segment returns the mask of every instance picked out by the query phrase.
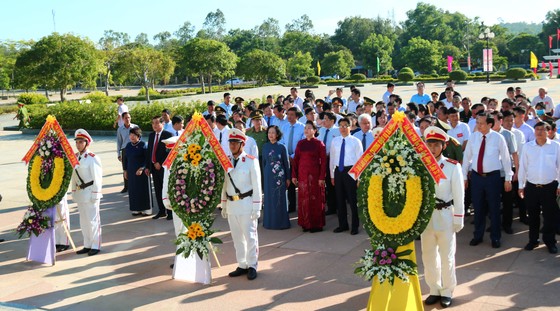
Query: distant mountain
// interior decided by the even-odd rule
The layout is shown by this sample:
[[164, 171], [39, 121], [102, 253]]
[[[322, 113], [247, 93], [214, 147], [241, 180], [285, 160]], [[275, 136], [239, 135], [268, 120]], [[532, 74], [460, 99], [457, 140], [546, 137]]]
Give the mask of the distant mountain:
[[516, 22], [514, 23], [500, 23], [499, 25], [507, 29], [513, 34], [526, 33], [530, 34], [537, 35], [542, 31], [542, 24], [533, 23], [529, 24], [525, 22]]

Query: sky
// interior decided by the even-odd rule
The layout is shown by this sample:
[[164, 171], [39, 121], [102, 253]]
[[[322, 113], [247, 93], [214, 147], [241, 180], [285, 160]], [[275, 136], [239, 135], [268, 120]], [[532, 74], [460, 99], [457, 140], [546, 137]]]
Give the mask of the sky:
[[[14, 0], [4, 2], [0, 11], [0, 41], [9, 40], [37, 40], [55, 31], [61, 33], [70, 33], [91, 39], [96, 43], [103, 35], [104, 30], [111, 30], [128, 33], [132, 40], [140, 33], [145, 32], [151, 40], [155, 34], [164, 31], [175, 32], [186, 20], [195, 26], [195, 32], [200, 30], [207, 14], [219, 9], [224, 13], [226, 20], [226, 29], [252, 29], [270, 17], [277, 19], [283, 32], [285, 25], [305, 14], [312, 19], [315, 33], [333, 35], [338, 23], [346, 17], [357, 16], [369, 18], [388, 18], [400, 23], [406, 19], [406, 12], [415, 8], [418, 1], [406, 0], [392, 1], [382, 0], [357, 0], [351, 1], [329, 0], [318, 1], [292, 0], [273, 1], [237, 0], [224, 1], [220, 0], [193, 1], [181, 0], [137, 0], [133, 1], [115, 0], [111, 1], [105, 0], [88, 1], [74, 0]], [[551, 6], [554, 0], [533, 0], [529, 3], [525, 0], [498, 1], [494, 0], [425, 0], [425, 2], [450, 12], [460, 12], [471, 18], [478, 16], [487, 26], [503, 22], [515, 22], [542, 23], [548, 11], [560, 8]], [[530, 12], [523, 8], [530, 8]]]

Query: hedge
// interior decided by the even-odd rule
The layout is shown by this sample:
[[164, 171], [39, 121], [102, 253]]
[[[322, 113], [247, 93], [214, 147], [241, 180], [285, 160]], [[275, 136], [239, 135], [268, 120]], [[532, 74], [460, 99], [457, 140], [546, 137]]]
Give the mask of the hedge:
[[517, 80], [525, 77], [527, 73], [526, 73], [525, 69], [521, 68], [511, 68], [507, 70], [506, 75], [507, 78]]
[[366, 80], [366, 76], [365, 75], [360, 73], [356, 73], [351, 75], [348, 80], [350, 80], [356, 83], [361, 81]]
[[454, 70], [450, 72], [449, 73], [449, 78], [452, 80], [458, 81], [462, 81], [467, 80], [468, 75], [465, 71], [461, 70]]
[[20, 95], [19, 95], [17, 99], [17, 102], [21, 102], [25, 104], [26, 105], [45, 104], [49, 101], [45, 95], [36, 93], [24, 93]]
[[306, 82], [309, 83], [313, 84], [317, 84], [321, 81], [320, 77], [316, 76], [310, 76], [306, 78]]

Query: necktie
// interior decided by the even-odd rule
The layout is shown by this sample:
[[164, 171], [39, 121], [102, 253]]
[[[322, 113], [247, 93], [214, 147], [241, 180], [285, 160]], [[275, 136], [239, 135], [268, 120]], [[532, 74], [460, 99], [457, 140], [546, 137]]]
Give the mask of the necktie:
[[178, 131], [176, 131], [176, 136], [179, 136]]
[[484, 173], [483, 168], [483, 160], [485, 149], [486, 139], [485, 141], [486, 137], [487, 136], [483, 135], [483, 139], [479, 149], [477, 165], [477, 172], [480, 174]]
[[325, 137], [324, 135], [323, 142], [326, 147], [327, 146], [328, 134], [330, 130], [330, 128], [327, 128], [325, 132]]
[[233, 165], [234, 163], [234, 168], [235, 168], [237, 163], [238, 163], [239, 158], [235, 159], [234, 157], [233, 162], [234, 162]]
[[270, 120], [270, 116], [268, 116], [267, 119], [267, 126], [271, 126]]
[[290, 129], [288, 145], [288, 151], [290, 155], [293, 154], [293, 148], [292, 148], [294, 132], [294, 126], [292, 125], [291, 124]]
[[338, 169], [341, 173], [344, 169], [344, 165], [345, 145], [345, 139], [342, 140], [342, 144], [341, 146], [339, 160]]
[[156, 152], [159, 141], [159, 133], [156, 133], [156, 135], [153, 146], [152, 158], [152, 162], [154, 163], [158, 162], [156, 160]]
[[363, 147], [363, 151], [365, 152], [366, 148], [366, 133], [363, 133], [362, 143]]
[[220, 145], [222, 142], [222, 132], [220, 132], [219, 139]]

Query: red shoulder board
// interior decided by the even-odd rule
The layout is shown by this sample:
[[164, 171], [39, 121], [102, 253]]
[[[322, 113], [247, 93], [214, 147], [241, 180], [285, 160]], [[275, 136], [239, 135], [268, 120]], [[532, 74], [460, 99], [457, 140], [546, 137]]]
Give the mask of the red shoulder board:
[[252, 155], [247, 154], [247, 156], [246, 154], [247, 158], [254, 160], [256, 158]]
[[459, 163], [459, 162], [453, 159], [447, 158], [446, 161], [455, 165]]
[[95, 157], [95, 154], [90, 152], [91, 153], [88, 153], [89, 156], [94, 157]]

